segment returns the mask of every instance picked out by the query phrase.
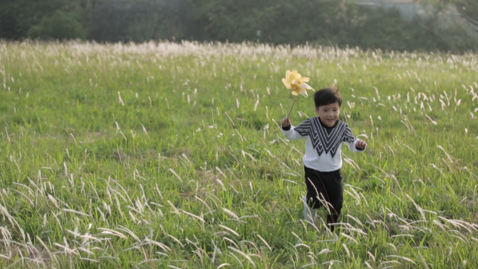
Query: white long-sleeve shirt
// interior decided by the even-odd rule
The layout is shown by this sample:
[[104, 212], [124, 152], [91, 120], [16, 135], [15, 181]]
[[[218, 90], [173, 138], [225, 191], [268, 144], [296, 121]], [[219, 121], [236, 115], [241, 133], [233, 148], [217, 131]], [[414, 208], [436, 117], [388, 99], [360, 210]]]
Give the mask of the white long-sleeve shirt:
[[320, 121], [319, 117], [314, 117], [306, 120], [296, 127], [291, 125], [289, 130], [282, 129], [282, 132], [287, 139], [292, 140], [305, 139], [305, 154], [303, 157], [303, 162], [306, 167], [323, 172], [328, 172], [337, 170], [341, 168], [343, 163], [341, 153], [342, 144], [345, 143], [353, 153], [363, 151], [356, 148], [357, 139], [353, 135], [352, 131], [345, 122], [339, 120], [333, 127], [325, 127]]

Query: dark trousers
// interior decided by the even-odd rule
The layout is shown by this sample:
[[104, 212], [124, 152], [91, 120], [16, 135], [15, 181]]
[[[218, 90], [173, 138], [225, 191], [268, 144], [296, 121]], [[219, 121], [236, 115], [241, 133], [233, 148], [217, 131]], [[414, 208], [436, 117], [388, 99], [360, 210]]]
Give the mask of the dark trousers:
[[334, 231], [334, 223], [337, 223], [340, 215], [343, 204], [343, 185], [342, 176], [340, 172], [340, 169], [332, 172], [321, 172], [304, 166], [305, 172], [305, 178], [307, 190], [307, 199], [309, 207], [315, 209], [323, 207], [327, 210], [327, 223], [330, 230]]

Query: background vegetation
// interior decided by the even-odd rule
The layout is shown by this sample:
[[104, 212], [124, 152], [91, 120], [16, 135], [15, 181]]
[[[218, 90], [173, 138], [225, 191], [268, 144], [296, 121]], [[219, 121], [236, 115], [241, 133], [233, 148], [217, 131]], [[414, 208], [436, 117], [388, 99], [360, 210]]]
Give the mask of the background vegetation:
[[[37, 39], [52, 40], [79, 39], [100, 42], [145, 42], [162, 40], [177, 41], [185, 40], [194, 41], [213, 41], [237, 43], [246, 42], [254, 42], [274, 44], [337, 46], [341, 48], [358, 46], [363, 49], [376, 49], [400, 51], [436, 51], [461, 53], [478, 50], [478, 3], [473, 0], [448, 0], [444, 1], [418, 0], [416, 2], [433, 7], [427, 9], [430, 14], [408, 21], [403, 20], [397, 10], [374, 8], [358, 4], [351, 0], [299, 0], [295, 1], [279, 0], [254, 1], [250, 0], [177, 0], [173, 1], [161, 0], [54, 0], [45, 1], [18, 0], [14, 1], [0, 1], [0, 38], [11, 40]], [[462, 17], [462, 23], [444, 21], [442, 14], [450, 3], [455, 4]]]
[[[4, 268], [387, 268], [474, 268], [478, 265], [477, 250], [478, 110], [477, 55], [402, 53], [373, 50], [277, 46], [256, 44], [164, 43], [120, 44], [2, 42], [0, 46], [0, 131], [0, 266]], [[284, 140], [277, 123], [287, 113], [293, 97], [280, 81], [287, 69], [295, 69], [312, 79], [310, 83], [316, 90], [338, 81], [343, 96], [342, 119], [348, 122], [355, 134], [369, 143], [366, 152], [357, 155], [344, 150], [345, 205], [338, 241], [331, 241], [320, 217], [314, 226], [303, 222], [301, 198], [305, 189], [301, 162], [303, 143]], [[312, 99], [302, 98], [297, 101], [291, 117], [294, 125], [315, 114]]]

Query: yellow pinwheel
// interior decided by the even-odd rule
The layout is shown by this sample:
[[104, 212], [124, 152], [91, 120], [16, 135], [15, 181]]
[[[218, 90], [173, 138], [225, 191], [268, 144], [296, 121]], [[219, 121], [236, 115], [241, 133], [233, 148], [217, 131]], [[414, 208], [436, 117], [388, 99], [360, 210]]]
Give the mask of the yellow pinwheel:
[[296, 96], [300, 94], [307, 96], [307, 90], [312, 90], [314, 89], [305, 83], [310, 81], [308, 80], [311, 80], [307, 77], [303, 77], [295, 70], [292, 71], [288, 70], [286, 72], [285, 78], [282, 78], [282, 81], [286, 88], [292, 91], [291, 93]]
[[289, 117], [298, 95], [301, 94], [308, 97], [307, 90], [315, 90], [305, 82], [309, 82], [310, 79], [307, 77], [303, 77], [295, 70], [291, 71], [287, 69], [285, 76], [286, 77], [281, 79], [286, 88], [292, 91], [291, 93], [295, 96], [294, 100], [290, 109], [287, 115], [287, 117]]

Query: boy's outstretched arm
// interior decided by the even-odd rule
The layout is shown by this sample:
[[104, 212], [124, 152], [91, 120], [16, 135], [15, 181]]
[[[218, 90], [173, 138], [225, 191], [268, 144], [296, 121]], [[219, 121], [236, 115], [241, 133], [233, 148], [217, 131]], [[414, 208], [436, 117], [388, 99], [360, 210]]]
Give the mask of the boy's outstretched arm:
[[307, 136], [309, 135], [310, 127], [311, 125], [309, 120], [306, 120], [298, 126], [293, 126], [290, 120], [290, 118], [286, 117], [281, 120], [281, 131], [282, 133], [287, 139], [292, 140], [303, 139]]

